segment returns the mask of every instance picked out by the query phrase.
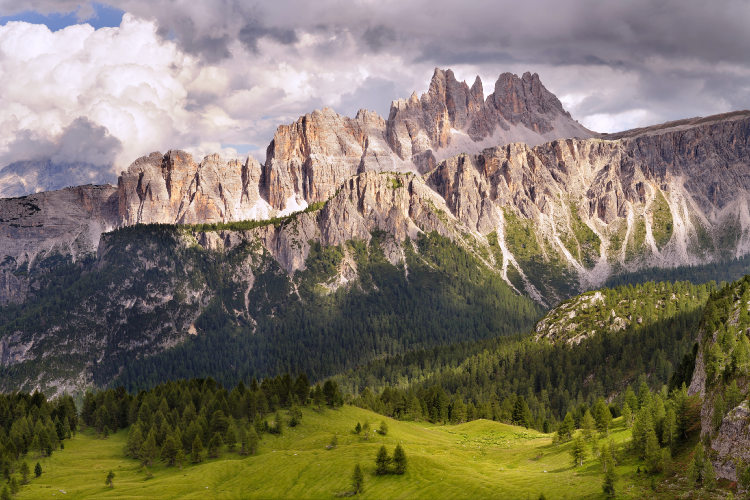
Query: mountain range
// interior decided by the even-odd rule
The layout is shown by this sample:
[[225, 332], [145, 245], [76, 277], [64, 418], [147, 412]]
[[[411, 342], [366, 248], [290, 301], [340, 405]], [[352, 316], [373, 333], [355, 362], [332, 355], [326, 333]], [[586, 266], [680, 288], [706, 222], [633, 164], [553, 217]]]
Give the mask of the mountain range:
[[[516, 326], [530, 329], [541, 310], [614, 277], [645, 269], [725, 262], [750, 252], [750, 111], [690, 119], [613, 134], [597, 134], [577, 123], [534, 74], [502, 74], [486, 99], [480, 78], [471, 85], [456, 80], [452, 71], [436, 69], [427, 93], [393, 102], [387, 120], [364, 109], [351, 119], [326, 108], [279, 127], [267, 149], [265, 162], [228, 160], [212, 154], [199, 161], [183, 151], [156, 152], [136, 160], [119, 176], [117, 185], [87, 185], [0, 200], [0, 303], [6, 306], [0, 326], [0, 362], [5, 369], [3, 387], [54, 388], [59, 391], [106, 384], [125, 373], [135, 359], [144, 362], [209, 332], [241, 331], [268, 340], [266, 361], [246, 367], [250, 376], [268, 374], [282, 358], [287, 368], [310, 368], [302, 356], [284, 358], [272, 344], [284, 336], [275, 331], [293, 310], [321, 308], [341, 316], [352, 300], [382, 295], [380, 287], [394, 286], [407, 295], [422, 278], [450, 280], [482, 304], [481, 285], [508, 293], [500, 312], [516, 311]], [[416, 328], [413, 338], [399, 333], [385, 341], [373, 323], [367, 333], [376, 347], [349, 362], [333, 360], [312, 370], [321, 377], [373, 356], [437, 342], [437, 338]], [[450, 340], [484, 338], [498, 332], [499, 322], [463, 330]], [[483, 278], [466, 278], [469, 267], [481, 270]], [[461, 261], [463, 275], [458, 275], [449, 254]], [[386, 268], [393, 281], [377, 281]], [[383, 302], [378, 312], [394, 307], [395, 302]], [[320, 336], [324, 325], [306, 326]], [[416, 311], [425, 304], [406, 301]]]

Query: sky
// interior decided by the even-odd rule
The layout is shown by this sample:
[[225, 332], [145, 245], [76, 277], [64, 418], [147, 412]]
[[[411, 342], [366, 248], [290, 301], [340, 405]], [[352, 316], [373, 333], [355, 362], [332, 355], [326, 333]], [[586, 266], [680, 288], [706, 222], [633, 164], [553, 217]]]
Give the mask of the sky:
[[501, 72], [535, 72], [577, 120], [595, 131], [610, 132], [676, 119], [750, 108], [750, 0], [632, 0], [625, 2], [602, 0], [527, 0], [521, 3], [507, 0], [336, 0], [255, 2], [244, 0], [166, 0], [129, 0], [93, 3], [74, 0], [0, 0], [0, 166], [41, 156], [65, 162], [86, 162], [112, 171], [113, 177], [138, 157], [156, 150], [185, 149], [199, 156], [217, 151], [227, 156], [254, 155], [261, 163], [276, 127], [326, 105], [350, 117], [363, 107], [387, 117], [391, 100], [426, 91], [434, 68], [452, 68], [458, 78], [470, 82], [479, 74], [488, 93]]

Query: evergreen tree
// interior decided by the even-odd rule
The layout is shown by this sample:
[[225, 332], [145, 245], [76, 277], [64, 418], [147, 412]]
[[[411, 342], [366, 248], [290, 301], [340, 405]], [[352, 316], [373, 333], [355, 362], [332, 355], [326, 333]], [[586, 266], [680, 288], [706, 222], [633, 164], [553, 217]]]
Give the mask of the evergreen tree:
[[693, 456], [688, 466], [687, 475], [691, 485], [702, 484], [704, 479], [704, 473], [705, 459], [703, 445], [699, 442], [694, 449]]
[[153, 461], [157, 458], [159, 451], [156, 441], [156, 434], [154, 429], [152, 428], [143, 444], [142, 444], [139, 456], [143, 464], [148, 466], [152, 465]]
[[11, 494], [7, 485], [6, 484], [3, 488], [2, 492], [0, 495], [0, 500], [12, 500], [12, 498]]
[[292, 405], [289, 411], [289, 415], [290, 417], [288, 423], [289, 427], [296, 427], [301, 421], [302, 417], [302, 413], [300, 409], [296, 405]]
[[178, 448], [181, 448], [181, 443], [178, 444], [177, 440], [174, 435], [170, 434], [164, 441], [161, 451], [160, 455], [162, 460], [169, 466], [175, 465]]
[[113, 488], [114, 487], [113, 480], [115, 476], [115, 473], [111, 470], [110, 470], [107, 475], [105, 479], [105, 485], [109, 487], [109, 488]]
[[353, 471], [352, 480], [352, 492], [356, 495], [362, 492], [363, 488], [364, 476], [361, 468], [359, 464], [356, 464]]
[[363, 426], [362, 429], [362, 433], [364, 440], [368, 440], [370, 436], [371, 429], [370, 425], [368, 421], [366, 421]]
[[712, 463], [710, 459], [705, 460], [704, 468], [703, 487], [707, 489], [713, 489], [716, 487], [717, 481], [715, 470]]
[[383, 435], [383, 436], [387, 435], [388, 431], [388, 427], [386, 422], [383, 419], [381, 422], [378, 430], [379, 434]]
[[616, 475], [613, 467], [606, 470], [604, 474], [604, 481], [602, 487], [604, 493], [606, 498], [615, 498], [615, 487]]
[[233, 422], [227, 430], [224, 441], [227, 446], [227, 448], [230, 452], [235, 450], [237, 442], [236, 428]]
[[375, 460], [376, 466], [376, 475], [383, 475], [388, 474], [389, 470], [390, 459], [387, 452], [386, 448], [384, 445], [380, 447]]
[[22, 480], [21, 479], [21, 484], [25, 484], [24, 485], [29, 483], [30, 469], [28, 464], [24, 461], [23, 461], [20, 466], [19, 470], [21, 474]]
[[15, 476], [14, 476], [10, 478], [9, 482], [9, 486], [11, 495], [13, 495], [17, 494], [20, 489], [20, 486]]
[[647, 433], [645, 447], [645, 458], [648, 469], [652, 474], [660, 471], [661, 467], [661, 461], [662, 455], [657, 436], [653, 429], [649, 429]]
[[596, 427], [599, 432], [604, 434], [608, 433], [609, 428], [611, 424], [612, 415], [610, 410], [604, 399], [599, 397], [595, 405], [593, 415], [596, 422]]
[[558, 429], [558, 436], [562, 442], [570, 439], [575, 428], [573, 417], [571, 413], [567, 412], [565, 417], [563, 421], [560, 425]]
[[573, 463], [574, 467], [582, 466], [587, 454], [586, 451], [586, 447], [585, 443], [583, 439], [579, 434], [574, 438], [570, 453]]
[[531, 413], [527, 403], [523, 396], [519, 396], [516, 400], [513, 409], [512, 418], [512, 422], [516, 425], [523, 426], [527, 428], [530, 426], [532, 417], [531, 418]]
[[662, 427], [662, 443], [669, 448], [670, 452], [674, 451], [676, 448], [678, 435], [677, 422], [677, 418], [674, 409], [670, 407], [666, 412], [666, 413]]
[[37, 462], [34, 469], [35, 477], [40, 477], [42, 474], [42, 468], [39, 462]]
[[587, 409], [582, 419], [581, 424], [581, 430], [582, 428], [584, 438], [588, 441], [592, 438], [596, 427], [596, 423], [589, 410]]
[[182, 469], [182, 467], [186, 460], [185, 452], [181, 446], [177, 448], [177, 450], [174, 461], [175, 465]]
[[397, 444], [396, 448], [395, 448], [393, 457], [394, 473], [400, 475], [405, 473], [407, 466], [407, 460], [403, 449], [400, 444]]
[[211, 438], [209, 442], [208, 449], [208, 456], [211, 458], [217, 458], [220, 456], [220, 452], [223, 442], [221, 436], [219, 432], [215, 432]]
[[356, 434], [360, 434], [361, 430], [362, 430], [362, 426], [361, 425], [358, 421], [354, 428], [354, 433]]
[[204, 448], [200, 438], [197, 434], [194, 439], [192, 444], [191, 457], [191, 461], [194, 463], [201, 463], [204, 459]]
[[621, 412], [625, 426], [629, 428], [632, 426], [632, 411], [630, 407], [627, 403], [627, 402], [623, 404], [623, 406]]

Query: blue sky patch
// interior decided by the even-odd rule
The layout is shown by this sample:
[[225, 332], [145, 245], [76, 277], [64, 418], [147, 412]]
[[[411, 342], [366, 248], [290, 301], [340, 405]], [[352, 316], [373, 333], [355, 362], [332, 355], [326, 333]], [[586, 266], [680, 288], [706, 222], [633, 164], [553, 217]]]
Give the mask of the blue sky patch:
[[93, 3], [94, 14], [90, 19], [83, 21], [79, 21], [75, 12], [42, 14], [35, 11], [28, 11], [8, 16], [0, 16], [0, 25], [4, 25], [8, 22], [13, 21], [22, 21], [35, 24], [44, 24], [52, 31], [56, 31], [72, 25], [88, 23], [96, 29], [104, 27], [116, 27], [120, 25], [124, 11], [110, 6], [97, 3]]

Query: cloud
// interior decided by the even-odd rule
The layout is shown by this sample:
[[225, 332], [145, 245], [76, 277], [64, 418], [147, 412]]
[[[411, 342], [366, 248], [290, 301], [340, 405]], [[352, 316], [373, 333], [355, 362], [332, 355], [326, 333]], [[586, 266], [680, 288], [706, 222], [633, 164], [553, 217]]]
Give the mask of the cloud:
[[[426, 90], [434, 66], [451, 67], [460, 80], [480, 75], [488, 92], [500, 72], [538, 72], [546, 86], [559, 96], [573, 116], [592, 129], [611, 131], [679, 118], [750, 107], [750, 62], [747, 58], [750, 34], [744, 23], [750, 16], [750, 4], [744, 0], [722, 0], [719, 4], [685, 0], [615, 2], [531, 0], [523, 3], [504, 1], [353, 0], [343, 5], [340, 0], [258, 2], [219, 0], [215, 2], [123, 0], [115, 4], [126, 12], [119, 27], [97, 30], [82, 24], [52, 33], [42, 26], [9, 22], [0, 31], [0, 166], [21, 147], [20, 137], [28, 133], [54, 142], [75, 119], [83, 116], [121, 142], [122, 148], [114, 161], [119, 169], [149, 151], [182, 148], [201, 153], [217, 148], [233, 155], [233, 145], [246, 145], [263, 162], [263, 151], [277, 126], [326, 105], [350, 116], [363, 107], [387, 114], [391, 99]], [[43, 13], [74, 12], [85, 18], [93, 3], [73, 0], [31, 0], [22, 3], [0, 0], [0, 16], [30, 9]]]
[[57, 164], [68, 164], [79, 162], [101, 167], [111, 168], [117, 156], [122, 151], [122, 144], [119, 139], [110, 135], [107, 129], [92, 122], [87, 117], [79, 117], [66, 127], [59, 136], [52, 138], [41, 136], [36, 131], [25, 129], [18, 132], [15, 138], [9, 145], [8, 149], [12, 152], [8, 159], [9, 163], [14, 161], [48, 159]]

